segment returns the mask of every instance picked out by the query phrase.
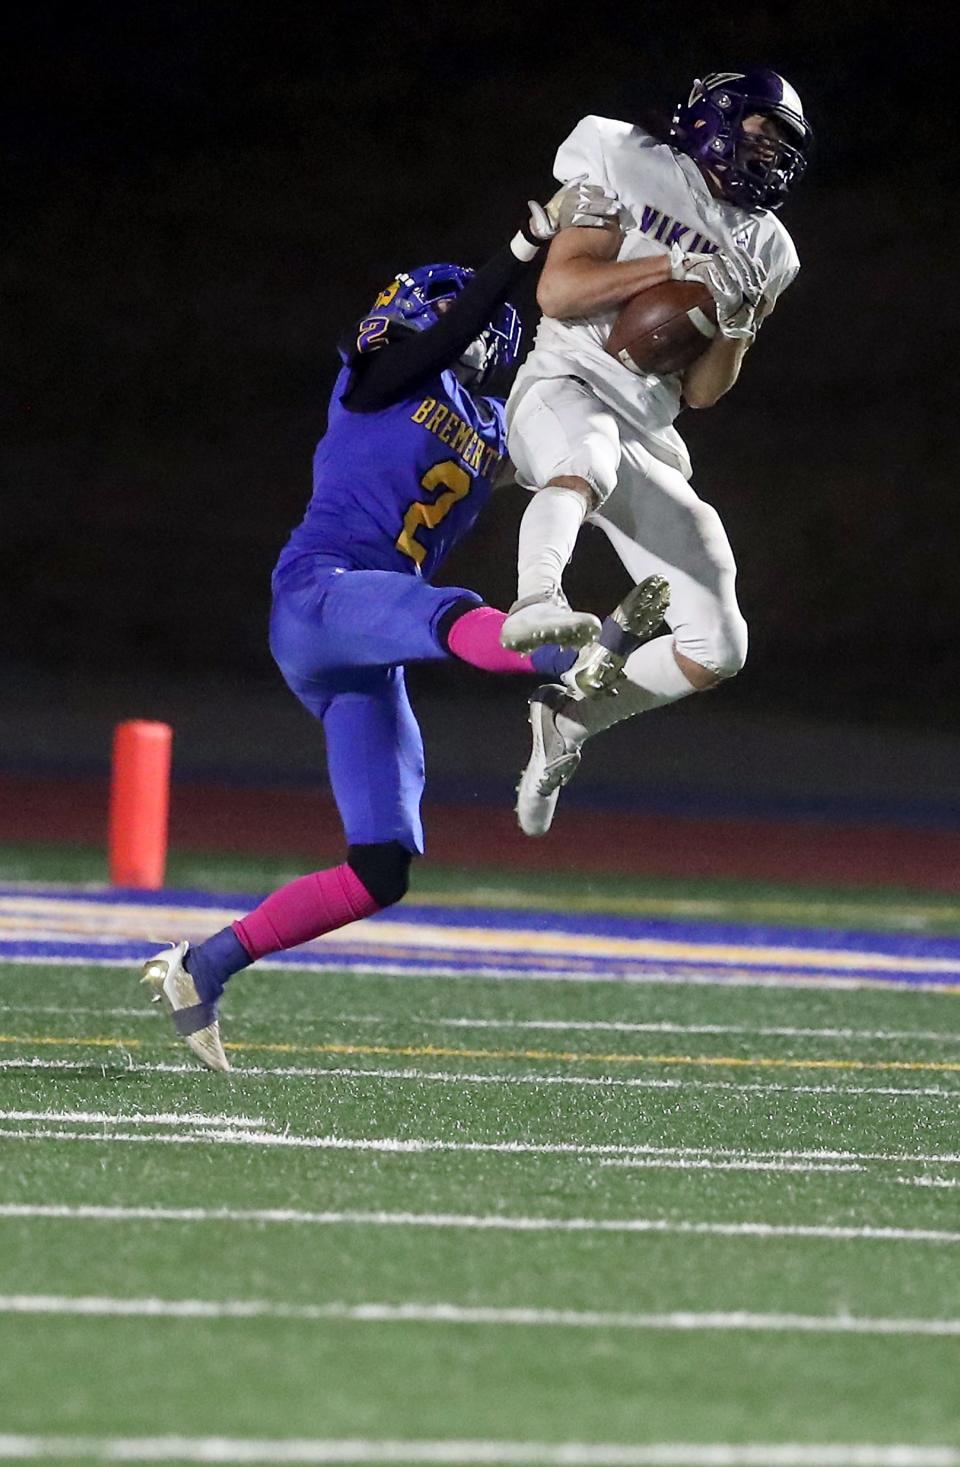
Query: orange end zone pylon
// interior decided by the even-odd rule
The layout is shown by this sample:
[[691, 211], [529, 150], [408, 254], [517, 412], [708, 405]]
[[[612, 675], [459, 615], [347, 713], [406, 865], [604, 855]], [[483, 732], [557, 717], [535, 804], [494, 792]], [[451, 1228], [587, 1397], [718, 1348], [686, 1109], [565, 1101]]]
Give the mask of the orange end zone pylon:
[[134, 720], [117, 725], [114, 735], [109, 815], [109, 874], [112, 885], [158, 890], [163, 885], [167, 850], [172, 731], [168, 723]]

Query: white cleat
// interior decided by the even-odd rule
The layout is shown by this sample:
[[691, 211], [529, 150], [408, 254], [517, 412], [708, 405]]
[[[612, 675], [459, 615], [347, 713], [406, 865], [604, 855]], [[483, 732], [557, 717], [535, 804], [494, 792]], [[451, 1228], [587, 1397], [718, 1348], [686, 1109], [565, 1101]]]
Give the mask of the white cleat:
[[575, 773], [581, 758], [580, 746], [564, 737], [556, 726], [556, 713], [570, 701], [565, 689], [559, 685], [547, 684], [537, 689], [531, 698], [529, 718], [532, 734], [532, 748], [530, 758], [521, 776], [517, 791], [516, 811], [520, 828], [529, 836], [542, 836], [549, 832], [561, 788], [568, 783]]
[[591, 613], [573, 611], [562, 596], [558, 600], [534, 597], [515, 602], [501, 628], [500, 641], [505, 648], [521, 653], [528, 653], [543, 645], [553, 643], [570, 647], [581, 647], [597, 639], [601, 629], [599, 619]]
[[153, 1002], [162, 1002], [172, 1019], [175, 1031], [204, 1065], [213, 1070], [227, 1073], [231, 1068], [221, 1043], [216, 1006], [201, 1000], [191, 975], [182, 964], [189, 945], [185, 940], [150, 958], [143, 966], [141, 982], [154, 991]]
[[615, 687], [629, 655], [659, 632], [670, 601], [670, 586], [664, 578], [654, 574], [634, 586], [603, 623], [599, 638], [582, 649], [575, 664], [563, 676], [563, 682], [577, 698]]

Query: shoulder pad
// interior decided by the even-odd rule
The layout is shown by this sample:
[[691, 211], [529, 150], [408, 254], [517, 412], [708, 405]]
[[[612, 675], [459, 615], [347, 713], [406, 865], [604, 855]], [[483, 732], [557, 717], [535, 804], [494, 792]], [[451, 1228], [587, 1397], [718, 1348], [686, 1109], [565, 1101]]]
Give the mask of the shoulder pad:
[[799, 265], [799, 259], [794, 242], [791, 235], [777, 216], [770, 213], [769, 222], [772, 226], [772, 233], [777, 242], [777, 246], [788, 262]]
[[799, 271], [800, 261], [792, 238], [781, 222], [772, 212], [764, 211], [758, 217], [759, 227], [754, 251], [766, 265], [768, 272], [768, 281], [765, 293], [772, 302], [787, 288]]
[[657, 146], [657, 141], [637, 125], [618, 120], [589, 114], [581, 120], [560, 146], [555, 159], [554, 172], [558, 180], [565, 181], [585, 175], [588, 181], [611, 187], [610, 161], [625, 145], [632, 148]]

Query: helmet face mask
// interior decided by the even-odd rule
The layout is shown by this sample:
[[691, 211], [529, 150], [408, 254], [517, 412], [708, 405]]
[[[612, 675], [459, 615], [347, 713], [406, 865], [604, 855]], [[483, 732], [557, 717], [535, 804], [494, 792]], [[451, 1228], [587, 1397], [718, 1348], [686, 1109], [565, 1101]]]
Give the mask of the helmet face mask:
[[[676, 109], [670, 134], [670, 143], [714, 175], [723, 198], [746, 209], [777, 209], [805, 170], [813, 134], [796, 91], [782, 76], [763, 67], [741, 72], [712, 73], [694, 83], [687, 100]], [[748, 129], [743, 124], [751, 117], [769, 118], [775, 125], [776, 134]]]
[[[519, 315], [513, 306], [505, 301], [498, 309], [494, 317], [477, 338], [468, 347], [459, 360], [468, 373], [476, 372], [476, 376], [472, 378], [472, 384], [482, 386], [495, 372], [508, 369], [515, 364], [519, 354], [522, 325]], [[465, 385], [471, 385], [471, 380], [462, 379]]]
[[[370, 313], [409, 330], [424, 331], [437, 324], [444, 310], [444, 304], [456, 298], [474, 275], [473, 269], [452, 264], [432, 264], [418, 267], [409, 272], [400, 272], [392, 283], [379, 294]], [[464, 385], [481, 386], [495, 371], [508, 368], [516, 362], [519, 353], [522, 324], [514, 307], [506, 302], [498, 307], [492, 319], [459, 358]]]
[[492, 354], [494, 350], [494, 344], [488, 331], [484, 331], [481, 335], [475, 338], [461, 354], [454, 369], [458, 378], [464, 386], [480, 385], [493, 370]]

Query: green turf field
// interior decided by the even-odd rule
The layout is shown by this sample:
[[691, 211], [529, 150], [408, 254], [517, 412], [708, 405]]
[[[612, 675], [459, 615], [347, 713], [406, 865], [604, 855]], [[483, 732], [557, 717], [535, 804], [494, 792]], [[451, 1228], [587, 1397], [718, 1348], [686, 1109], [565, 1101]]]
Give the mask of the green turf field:
[[[471, 977], [256, 971], [234, 980], [223, 1020], [235, 1073], [221, 1078], [199, 1071], [140, 995], [132, 968], [39, 966], [0, 964], [0, 1454], [5, 1460], [602, 1463], [769, 1464], [844, 1467], [957, 1467], [960, 1447], [960, 996], [903, 990], [504, 981]], [[755, 920], [758, 902], [810, 925], [812, 903], [842, 926], [841, 899], [818, 892], [618, 883], [592, 901], [721, 903], [725, 920]], [[0, 858], [1, 879], [86, 879], [96, 874], [76, 852], [56, 869], [24, 850]], [[239, 864], [175, 877], [256, 891], [282, 872]], [[512, 890], [518, 905], [592, 899], [582, 889], [539, 879]], [[957, 930], [949, 903], [903, 897], [902, 922]], [[423, 872], [418, 899], [477, 895], [477, 877]], [[894, 925], [898, 901], [845, 896], [859, 927]], [[502, 903], [505, 883], [483, 879]]]

